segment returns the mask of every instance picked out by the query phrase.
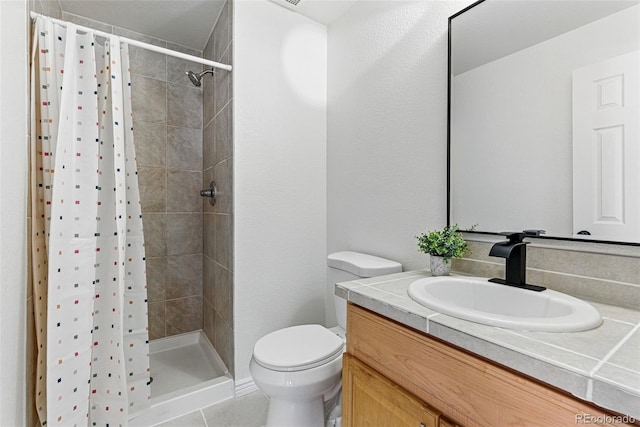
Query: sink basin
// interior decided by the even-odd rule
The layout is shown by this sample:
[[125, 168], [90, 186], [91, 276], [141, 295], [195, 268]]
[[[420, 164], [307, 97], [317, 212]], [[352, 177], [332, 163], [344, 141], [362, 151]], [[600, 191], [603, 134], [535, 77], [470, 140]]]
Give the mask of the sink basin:
[[409, 285], [408, 294], [416, 302], [433, 310], [459, 318], [488, 325], [506, 328], [546, 332], [575, 332], [597, 328], [602, 322], [601, 314], [589, 303], [568, 295], [548, 289], [541, 292], [536, 292], [489, 282], [487, 278], [455, 276], [420, 278]]

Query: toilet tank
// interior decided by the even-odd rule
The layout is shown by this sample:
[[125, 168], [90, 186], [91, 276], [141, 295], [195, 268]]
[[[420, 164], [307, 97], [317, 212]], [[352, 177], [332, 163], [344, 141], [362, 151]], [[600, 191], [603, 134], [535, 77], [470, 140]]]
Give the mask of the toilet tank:
[[333, 289], [336, 283], [343, 282], [401, 272], [403, 266], [398, 262], [375, 256], [357, 252], [345, 251], [328, 254], [328, 284], [330, 292], [334, 297], [337, 324], [344, 329], [346, 329], [346, 300], [339, 297], [335, 296]]

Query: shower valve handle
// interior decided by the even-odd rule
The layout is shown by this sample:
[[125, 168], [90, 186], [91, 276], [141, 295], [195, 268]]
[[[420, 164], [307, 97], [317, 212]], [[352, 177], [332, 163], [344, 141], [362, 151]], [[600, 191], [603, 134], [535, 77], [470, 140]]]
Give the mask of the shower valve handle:
[[214, 181], [211, 181], [209, 188], [201, 190], [199, 194], [203, 197], [208, 197], [211, 205], [214, 206], [216, 202], [216, 196], [217, 192], [216, 185]]

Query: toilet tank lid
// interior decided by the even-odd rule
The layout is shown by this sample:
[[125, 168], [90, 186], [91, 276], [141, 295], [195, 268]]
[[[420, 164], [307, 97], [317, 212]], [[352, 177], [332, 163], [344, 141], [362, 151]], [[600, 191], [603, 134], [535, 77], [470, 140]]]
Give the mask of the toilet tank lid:
[[334, 268], [346, 271], [360, 277], [373, 277], [388, 274], [397, 273], [402, 271], [402, 264], [394, 261], [383, 258], [362, 253], [347, 251], [341, 251], [328, 255], [328, 266]]

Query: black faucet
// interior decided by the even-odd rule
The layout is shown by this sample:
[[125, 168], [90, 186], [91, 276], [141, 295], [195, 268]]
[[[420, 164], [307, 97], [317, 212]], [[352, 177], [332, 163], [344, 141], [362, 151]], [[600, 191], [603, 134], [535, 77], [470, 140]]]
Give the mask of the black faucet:
[[546, 290], [545, 287], [526, 284], [526, 244], [529, 242], [523, 242], [523, 238], [533, 234], [525, 232], [516, 232], [512, 233], [508, 232], [503, 234], [507, 236], [508, 241], [500, 242], [493, 245], [490, 251], [489, 256], [505, 258], [505, 280], [496, 278], [490, 279], [490, 282], [521, 288], [538, 292]]

